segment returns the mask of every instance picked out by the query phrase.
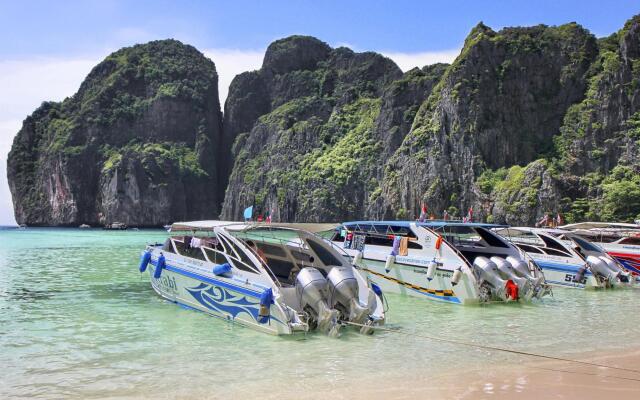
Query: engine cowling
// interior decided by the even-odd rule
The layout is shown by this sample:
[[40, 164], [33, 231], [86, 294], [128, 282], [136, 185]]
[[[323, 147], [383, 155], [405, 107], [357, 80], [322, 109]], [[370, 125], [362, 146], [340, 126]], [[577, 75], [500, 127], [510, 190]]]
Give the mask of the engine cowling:
[[532, 280], [537, 279], [532, 275], [526, 262], [513, 256], [508, 256], [506, 259], [511, 265], [516, 273], [520, 276]]
[[495, 263], [502, 277], [506, 280], [511, 280], [516, 283], [519, 289], [520, 293], [522, 297], [528, 300], [532, 297], [533, 293], [533, 288], [531, 284], [527, 278], [518, 276], [515, 272], [514, 268], [508, 261], [500, 257], [494, 256], [489, 259]]
[[327, 291], [328, 282], [320, 272], [315, 268], [311, 267], [307, 267], [300, 270], [296, 278], [296, 289], [302, 308], [308, 310], [312, 317], [317, 323], [319, 329], [328, 332], [337, 329], [339, 313], [328, 305], [327, 301], [328, 295]]
[[618, 278], [620, 282], [627, 283], [631, 282], [631, 274], [623, 269], [616, 261], [606, 256], [599, 256], [600, 259], [606, 263], [608, 267], [612, 272], [617, 274], [617, 278]]
[[620, 271], [615, 271], [609, 268], [606, 262], [602, 259], [593, 255], [589, 255], [586, 259], [587, 264], [594, 275], [598, 275], [606, 279], [611, 283], [617, 282]]
[[473, 264], [478, 274], [479, 278], [483, 281], [488, 283], [491, 287], [494, 295], [495, 296], [505, 301], [509, 299], [509, 298], [506, 292], [506, 286], [507, 282], [501, 278], [496, 264], [485, 257], [476, 257]]
[[329, 305], [342, 311], [345, 316], [350, 321], [358, 323], [364, 323], [368, 319], [369, 313], [369, 309], [360, 305], [359, 298], [359, 285], [352, 268], [335, 266], [329, 272], [327, 276], [329, 297]]

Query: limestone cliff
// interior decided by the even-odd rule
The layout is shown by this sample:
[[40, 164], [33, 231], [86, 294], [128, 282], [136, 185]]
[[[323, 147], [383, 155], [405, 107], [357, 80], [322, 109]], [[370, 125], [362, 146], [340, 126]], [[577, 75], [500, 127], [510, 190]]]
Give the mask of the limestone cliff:
[[26, 119], [14, 142], [8, 158], [8, 177], [18, 223], [32, 225], [61, 225], [96, 224], [119, 221], [132, 225], [161, 225], [175, 220], [217, 217], [223, 189], [217, 182], [225, 181], [223, 173], [228, 168], [220, 163], [227, 151], [222, 144], [222, 118], [218, 99], [217, 76], [214, 64], [194, 48], [173, 40], [164, 40], [126, 48], [113, 53], [91, 71], [76, 94], [60, 103], [46, 102]]
[[430, 65], [403, 73], [393, 61], [379, 54], [334, 47], [309, 36], [293, 36], [275, 41], [267, 49], [261, 69], [240, 74], [231, 83], [222, 121], [217, 91], [217, 77], [214, 64], [195, 49], [175, 41], [154, 42], [120, 50], [95, 67], [74, 96], [59, 103], [45, 103], [25, 120], [8, 159], [8, 176], [19, 223], [51, 225], [121, 221], [131, 224], [157, 225], [176, 220], [210, 218], [241, 219], [243, 209], [253, 204], [256, 215], [270, 213], [275, 221], [336, 221], [348, 219], [416, 218], [424, 202], [436, 218], [446, 212], [460, 218], [473, 206], [475, 219], [516, 224], [532, 224], [546, 213], [562, 213], [567, 221], [587, 219], [630, 220], [640, 217], [640, 16], [634, 16], [614, 35], [599, 39], [578, 24], [506, 28], [496, 31], [481, 23], [472, 29], [454, 63]]

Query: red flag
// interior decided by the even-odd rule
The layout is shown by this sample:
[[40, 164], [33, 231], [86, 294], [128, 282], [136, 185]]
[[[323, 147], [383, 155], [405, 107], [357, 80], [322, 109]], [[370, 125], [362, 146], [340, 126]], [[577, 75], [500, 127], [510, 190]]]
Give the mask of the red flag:
[[421, 213], [419, 218], [419, 222], [423, 222], [426, 220], [427, 216], [427, 208], [426, 204], [423, 203], [421, 207]]

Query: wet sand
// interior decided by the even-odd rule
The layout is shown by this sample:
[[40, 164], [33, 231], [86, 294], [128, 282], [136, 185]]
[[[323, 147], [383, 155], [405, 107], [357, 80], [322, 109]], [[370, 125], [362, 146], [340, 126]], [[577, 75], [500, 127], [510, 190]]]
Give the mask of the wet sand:
[[[367, 386], [364, 390], [353, 391], [347, 398], [358, 399], [411, 399], [422, 398], [445, 399], [562, 399], [640, 399], [640, 372], [625, 371], [560, 361], [533, 361], [529, 361], [514, 365], [487, 365], [485, 369], [452, 372], [430, 379], [407, 376], [406, 382], [401, 386], [392, 384]], [[575, 360], [593, 362], [599, 364], [640, 371], [640, 348], [635, 348], [627, 351], [602, 354], [589, 353], [571, 357]]]
[[[487, 364], [485, 368], [452, 371], [437, 375], [429, 375], [419, 370], [407, 370], [404, 379], [385, 379], [376, 374], [374, 366], [363, 366], [363, 380], [356, 382], [344, 381], [322, 386], [308, 385], [301, 387], [295, 384], [297, 378], [292, 376], [289, 384], [270, 385], [269, 390], [258, 389], [249, 384], [240, 392], [228, 394], [222, 397], [210, 394], [204, 398], [244, 399], [260, 393], [261, 399], [332, 399], [367, 400], [390, 399], [452, 399], [456, 400], [477, 399], [533, 399], [537, 400], [558, 399], [575, 399], [586, 400], [597, 399], [640, 400], [640, 373], [559, 361], [542, 361], [527, 357], [517, 364]], [[605, 353], [584, 353], [566, 358], [640, 371], [640, 347], [628, 350]]]

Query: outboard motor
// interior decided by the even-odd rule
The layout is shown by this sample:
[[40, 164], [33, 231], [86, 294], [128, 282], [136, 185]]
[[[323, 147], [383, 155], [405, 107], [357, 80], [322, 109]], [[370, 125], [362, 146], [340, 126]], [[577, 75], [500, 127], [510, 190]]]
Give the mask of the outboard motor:
[[537, 279], [532, 275], [526, 262], [513, 256], [507, 256], [506, 261], [510, 263], [516, 273], [520, 276], [528, 279], [534, 281]]
[[332, 334], [337, 334], [339, 329], [338, 320], [339, 315], [338, 311], [330, 308], [326, 302], [327, 296], [327, 281], [321, 273], [315, 268], [311, 267], [307, 267], [300, 270], [296, 278], [296, 289], [302, 308], [308, 312], [319, 329]]
[[[360, 305], [359, 300], [359, 289], [358, 282], [351, 267], [344, 267], [334, 266], [329, 272], [327, 276], [329, 283], [329, 290], [330, 306], [340, 310], [343, 314], [350, 321], [361, 324], [367, 322], [370, 312], [368, 308]], [[376, 304], [370, 301], [369, 304]], [[369, 298], [371, 294], [376, 295], [371, 292]]]
[[533, 288], [534, 294], [532, 294], [536, 297], [541, 297], [549, 291], [549, 286], [545, 284], [545, 279], [543, 275], [536, 277], [532, 275], [528, 265], [524, 260], [517, 258], [513, 256], [507, 256], [506, 261], [511, 265], [513, 270], [517, 275], [525, 278], [529, 281]]
[[500, 277], [496, 264], [485, 257], [480, 256], [475, 259], [473, 264], [481, 281], [486, 282], [493, 290], [493, 294], [497, 297], [505, 301], [509, 300], [509, 297], [506, 291], [507, 282]]
[[619, 265], [612, 259], [605, 256], [598, 256], [607, 266], [611, 271], [618, 274], [617, 276], [620, 281], [626, 283], [630, 282], [630, 274], [627, 272], [621, 269]]
[[620, 271], [612, 271], [606, 263], [602, 259], [592, 255], [588, 255], [586, 259], [587, 264], [594, 275], [598, 275], [603, 278], [607, 280], [609, 284], [613, 284], [617, 282]]
[[518, 287], [520, 292], [520, 296], [526, 300], [530, 300], [534, 293], [532, 285], [527, 278], [518, 276], [510, 263], [501, 257], [493, 256], [489, 260], [496, 264], [498, 270], [504, 279], [511, 280], [516, 283]]

